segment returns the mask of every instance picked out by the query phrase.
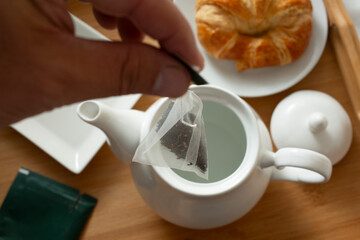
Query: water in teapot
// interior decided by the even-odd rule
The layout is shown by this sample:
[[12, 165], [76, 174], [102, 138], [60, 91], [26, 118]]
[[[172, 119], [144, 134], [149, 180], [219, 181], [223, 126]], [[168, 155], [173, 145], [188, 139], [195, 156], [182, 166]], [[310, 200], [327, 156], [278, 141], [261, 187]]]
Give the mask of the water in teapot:
[[208, 180], [199, 177], [193, 173], [174, 169], [172, 170], [180, 176], [190, 181], [201, 183], [209, 183], [221, 180], [232, 174], [241, 164], [245, 154], [246, 148], [246, 137], [244, 128], [240, 120], [232, 110], [222, 104], [208, 100], [203, 100], [203, 113], [207, 143], [209, 171], [209, 176]]

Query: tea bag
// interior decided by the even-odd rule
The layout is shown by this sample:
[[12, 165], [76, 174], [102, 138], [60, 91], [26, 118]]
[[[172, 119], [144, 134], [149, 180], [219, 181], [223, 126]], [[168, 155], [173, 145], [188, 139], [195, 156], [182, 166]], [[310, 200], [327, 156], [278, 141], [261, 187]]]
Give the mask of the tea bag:
[[185, 95], [170, 102], [167, 108], [158, 120], [146, 137], [140, 142], [132, 161], [144, 164], [167, 167], [193, 172], [203, 178], [208, 179], [208, 164], [205, 132], [204, 121], [202, 115], [202, 111], [203, 107], [201, 99], [192, 91], [188, 91]]

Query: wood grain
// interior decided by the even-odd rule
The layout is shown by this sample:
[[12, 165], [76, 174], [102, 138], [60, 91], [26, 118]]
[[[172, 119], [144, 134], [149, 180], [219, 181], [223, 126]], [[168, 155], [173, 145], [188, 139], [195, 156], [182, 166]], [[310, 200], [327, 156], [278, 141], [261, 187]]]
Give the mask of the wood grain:
[[[80, 239], [92, 240], [123, 239], [153, 239], [186, 240], [253, 239], [257, 240], [264, 239], [334, 239], [360, 239], [360, 143], [359, 126], [346, 90], [340, 70], [332, 46], [328, 43], [319, 62], [310, 74], [303, 80], [295, 86], [281, 93], [271, 96], [260, 98], [249, 98], [245, 99], [259, 114], [268, 127], [272, 112], [279, 101], [291, 93], [299, 90], [310, 89], [321, 91], [331, 95], [340, 102], [348, 113], [354, 126], [354, 132], [353, 143], [348, 153], [342, 161], [335, 166], [331, 180], [327, 184], [312, 185], [284, 182], [271, 182], [265, 194], [259, 203], [245, 216], [232, 224], [217, 229], [202, 231], [180, 228], [161, 219], [146, 205], [137, 192], [133, 183], [128, 166], [114, 157], [108, 146], [104, 145], [81, 174], [77, 175], [70, 172], [33, 144], [11, 128], [0, 129], [0, 202], [2, 202], [19, 168], [24, 167], [81, 190], [95, 196], [99, 201]], [[70, 11], [113, 40], [118, 38], [116, 31], [106, 31], [100, 28], [92, 16], [91, 10], [88, 5], [71, 2], [69, 6]], [[136, 104], [135, 109], [145, 110], [157, 97], [145, 96]]]
[[342, 0], [324, 0], [328, 15], [330, 26], [330, 36], [343, 77], [355, 112], [360, 124], [360, 52], [360, 42], [356, 30], [352, 21], [346, 10]]

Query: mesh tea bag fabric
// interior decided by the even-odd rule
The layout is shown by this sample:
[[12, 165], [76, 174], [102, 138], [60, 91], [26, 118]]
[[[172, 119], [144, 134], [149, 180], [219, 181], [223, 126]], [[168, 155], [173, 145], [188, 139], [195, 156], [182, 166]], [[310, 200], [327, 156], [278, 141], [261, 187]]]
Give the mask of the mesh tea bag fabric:
[[138, 162], [143, 164], [167, 167], [193, 172], [203, 178], [208, 179], [208, 165], [205, 130], [204, 121], [202, 115], [203, 104], [200, 98], [192, 91], [188, 91], [185, 95], [170, 102], [167, 108], [145, 138], [140, 143], [133, 158], [133, 162]]

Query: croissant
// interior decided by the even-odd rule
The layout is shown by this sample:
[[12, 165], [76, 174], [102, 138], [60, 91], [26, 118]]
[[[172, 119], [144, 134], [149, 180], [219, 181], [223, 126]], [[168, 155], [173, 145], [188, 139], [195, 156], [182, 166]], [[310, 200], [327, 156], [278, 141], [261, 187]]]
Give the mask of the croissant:
[[219, 59], [223, 59], [236, 60], [236, 67], [239, 72], [247, 69], [289, 64], [299, 58], [307, 48], [311, 36], [312, 28], [312, 6], [310, 0], [198, 0], [196, 6], [196, 14], [195, 18], [197, 26], [197, 36], [201, 44], [210, 55]]

